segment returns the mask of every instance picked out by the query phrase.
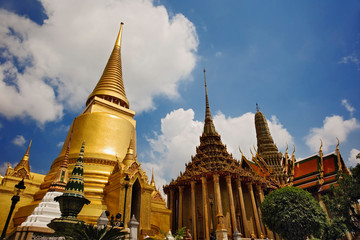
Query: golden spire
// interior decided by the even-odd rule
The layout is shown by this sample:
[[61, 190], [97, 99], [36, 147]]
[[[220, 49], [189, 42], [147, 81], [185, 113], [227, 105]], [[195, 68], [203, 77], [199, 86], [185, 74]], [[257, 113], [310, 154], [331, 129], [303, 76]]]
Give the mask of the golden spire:
[[115, 45], [107, 64], [101, 77], [95, 88], [88, 98], [86, 105], [88, 105], [95, 96], [101, 97], [108, 101], [113, 102], [129, 109], [129, 103], [126, 97], [125, 90], [123, 82], [122, 74], [121, 53], [121, 43], [123, 23], [121, 23], [120, 29], [116, 40]]
[[125, 165], [129, 165], [134, 159], [134, 152], [133, 141], [131, 138], [130, 141], [126, 156], [124, 157], [123, 164]]
[[71, 140], [72, 136], [72, 132], [71, 132], [64, 158], [57, 172], [57, 174], [53, 182], [50, 184], [49, 191], [56, 191], [63, 192], [65, 189], [67, 183], [68, 177], [68, 159], [70, 148]]
[[151, 185], [154, 186], [155, 186], [154, 175], [154, 170], [152, 167], [152, 172]]
[[14, 171], [12, 174], [12, 176], [15, 176], [27, 179], [29, 179], [30, 175], [29, 155], [30, 147], [31, 149], [32, 140], [30, 140], [30, 142], [28, 146], [27, 150], [22, 159], [17, 165], [14, 169]]
[[203, 133], [205, 135], [218, 135], [215, 129], [215, 126], [214, 126], [210, 110], [208, 96], [207, 90], [206, 75], [206, 71], [204, 67], [204, 79], [205, 87], [206, 105], [205, 121]]

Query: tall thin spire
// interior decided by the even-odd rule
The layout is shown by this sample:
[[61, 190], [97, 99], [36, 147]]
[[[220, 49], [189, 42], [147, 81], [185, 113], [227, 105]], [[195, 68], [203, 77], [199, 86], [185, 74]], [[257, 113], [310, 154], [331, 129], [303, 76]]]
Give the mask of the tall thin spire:
[[206, 71], [204, 67], [204, 78], [205, 88], [206, 104], [205, 121], [204, 127], [203, 134], [208, 135], [218, 135], [215, 129], [213, 122], [209, 105], [208, 94], [207, 90], [206, 75]]
[[155, 186], [154, 173], [154, 168], [152, 168], [152, 176], [150, 184], [153, 186]]
[[121, 44], [123, 23], [121, 23], [120, 29], [112, 52], [109, 59], [107, 64], [101, 77], [95, 88], [88, 98], [86, 105], [88, 105], [95, 96], [101, 97], [108, 101], [113, 102], [129, 109], [129, 103], [126, 97], [125, 90], [123, 82], [122, 74], [121, 53]]
[[29, 156], [29, 152], [31, 147], [32, 141], [31, 139], [26, 152], [21, 160], [14, 169], [14, 172], [10, 175], [28, 179], [30, 178], [30, 173]]
[[70, 148], [71, 141], [72, 135], [72, 131], [71, 133], [65, 155], [57, 172], [57, 174], [54, 180], [50, 185], [49, 191], [56, 191], [63, 192], [65, 189], [67, 183], [68, 177], [68, 159]]

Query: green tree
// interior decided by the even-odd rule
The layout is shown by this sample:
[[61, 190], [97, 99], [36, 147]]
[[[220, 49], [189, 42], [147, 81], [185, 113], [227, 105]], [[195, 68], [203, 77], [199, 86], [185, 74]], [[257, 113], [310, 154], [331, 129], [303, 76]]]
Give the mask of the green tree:
[[320, 237], [326, 224], [326, 216], [324, 212], [309, 192], [306, 191], [299, 188], [291, 187], [286, 187], [274, 191], [265, 197], [264, 201], [261, 206], [262, 218], [263, 222], [267, 225], [269, 229], [279, 234], [284, 240], [302, 240], [307, 238], [305, 237], [312, 235], [316, 237]]
[[117, 240], [124, 239], [127, 234], [127, 233], [123, 231], [123, 228], [114, 227], [102, 228], [98, 228], [91, 224], [88, 224], [81, 223], [77, 224], [72, 224], [71, 227], [67, 227], [64, 231], [58, 231], [54, 233], [58, 236], [66, 237], [64, 238], [67, 240]]
[[356, 208], [358, 205], [358, 201], [360, 198], [360, 164], [357, 164], [356, 167], [350, 169], [352, 174], [340, 174], [337, 183], [337, 185], [333, 185], [330, 189], [329, 193], [322, 198], [325, 204], [331, 219], [335, 219], [341, 224], [345, 225], [347, 227], [343, 230], [343, 234], [346, 229], [354, 234], [360, 232], [360, 215], [357, 213]]

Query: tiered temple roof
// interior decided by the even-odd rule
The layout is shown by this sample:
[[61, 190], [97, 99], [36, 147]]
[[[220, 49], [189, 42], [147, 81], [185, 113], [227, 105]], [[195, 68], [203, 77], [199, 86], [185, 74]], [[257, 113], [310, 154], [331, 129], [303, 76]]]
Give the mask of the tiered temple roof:
[[190, 184], [190, 180], [200, 180], [201, 177], [215, 174], [222, 175], [230, 175], [235, 178], [242, 178], [243, 181], [255, 181], [265, 183], [264, 178], [256, 175], [249, 171], [244, 170], [240, 165], [240, 162], [233, 158], [232, 154], [229, 154], [225, 145], [221, 142], [221, 137], [217, 132], [214, 125], [210, 110], [207, 89], [205, 70], [204, 68], [205, 94], [206, 102], [205, 121], [203, 131], [200, 137], [200, 144], [196, 149], [196, 154], [191, 159], [189, 163], [185, 164], [186, 168], [184, 173], [180, 172], [180, 176], [176, 180], [172, 180], [168, 186], [164, 186], [164, 190], [170, 187], [181, 185]]

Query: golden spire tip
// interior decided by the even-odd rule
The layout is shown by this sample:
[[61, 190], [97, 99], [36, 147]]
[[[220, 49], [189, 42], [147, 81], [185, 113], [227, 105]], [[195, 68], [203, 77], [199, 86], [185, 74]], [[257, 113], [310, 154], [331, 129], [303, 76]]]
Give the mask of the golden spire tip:
[[122, 22], [121, 21], [119, 33], [116, 41], [115, 46], [117, 46], [121, 47], [122, 32], [122, 30], [124, 23]]

